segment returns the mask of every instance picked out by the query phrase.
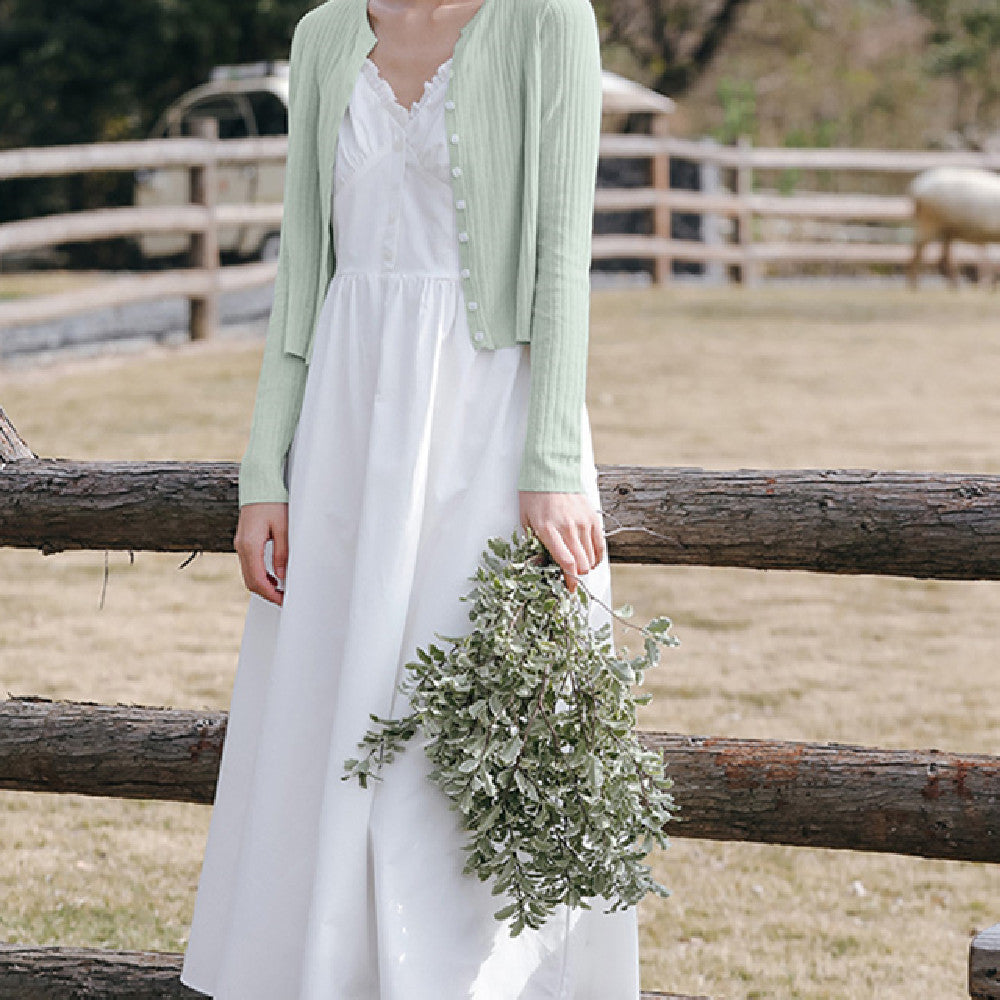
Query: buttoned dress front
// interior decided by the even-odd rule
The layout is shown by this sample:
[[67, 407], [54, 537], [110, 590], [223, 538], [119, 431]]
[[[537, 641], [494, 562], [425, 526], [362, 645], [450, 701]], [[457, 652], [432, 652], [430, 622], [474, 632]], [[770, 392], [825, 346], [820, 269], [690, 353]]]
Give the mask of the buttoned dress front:
[[[281, 607], [250, 594], [217, 789], [181, 979], [192, 988], [223, 1000], [638, 1000], [636, 910], [562, 909], [541, 928], [514, 937], [492, 914], [506, 901], [463, 870], [461, 817], [427, 776], [429, 765], [418, 738], [366, 789], [342, 779], [344, 759], [354, 755], [373, 714], [398, 715], [408, 707], [395, 686], [418, 647], [468, 629], [466, 594], [488, 536], [509, 536], [519, 525], [517, 473], [524, 438], [530, 374], [529, 344], [480, 352], [473, 345], [476, 303], [465, 299], [458, 243], [466, 238], [450, 175], [445, 106], [450, 60], [441, 66], [410, 110], [401, 106], [371, 60], [364, 61], [340, 129], [333, 181], [333, 227], [337, 264], [322, 307], [299, 420], [287, 459], [289, 555]], [[586, 406], [580, 414], [587, 496], [600, 509]], [[591, 591], [610, 605], [610, 569], [606, 558], [584, 578]], [[592, 603], [592, 625], [606, 622], [606, 611]]]

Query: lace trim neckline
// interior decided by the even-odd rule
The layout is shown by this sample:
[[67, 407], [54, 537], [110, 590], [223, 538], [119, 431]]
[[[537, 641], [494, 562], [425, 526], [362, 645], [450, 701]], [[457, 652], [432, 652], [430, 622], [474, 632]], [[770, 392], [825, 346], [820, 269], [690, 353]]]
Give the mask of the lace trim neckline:
[[427, 102], [430, 94], [437, 89], [440, 84], [447, 76], [454, 57], [452, 56], [443, 62], [437, 69], [430, 79], [424, 81], [422, 94], [408, 109], [401, 104], [391, 86], [381, 74], [377, 65], [367, 56], [364, 63], [370, 80], [386, 101], [403, 113], [408, 119], [412, 119]]

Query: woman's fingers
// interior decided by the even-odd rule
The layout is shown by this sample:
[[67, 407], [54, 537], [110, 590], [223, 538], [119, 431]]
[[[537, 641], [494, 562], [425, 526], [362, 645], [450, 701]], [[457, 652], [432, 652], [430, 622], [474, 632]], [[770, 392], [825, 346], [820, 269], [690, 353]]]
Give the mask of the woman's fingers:
[[598, 561], [595, 550], [593, 538], [593, 530], [592, 519], [590, 518], [577, 526], [579, 536], [586, 559], [586, 561], [582, 568], [582, 572], [588, 572], [595, 567]]
[[603, 531], [586, 494], [552, 493], [524, 491], [520, 495], [521, 519], [522, 527], [530, 525], [555, 561], [563, 571], [567, 588], [572, 592], [576, 590], [577, 576], [584, 576], [601, 561], [603, 550]]
[[[574, 558], [574, 565], [570, 567], [570, 572], [577, 576], [584, 576], [592, 567], [591, 558], [587, 553], [578, 525], [572, 525], [567, 532], [566, 540]], [[571, 580], [567, 578], [567, 588], [574, 593], [578, 582], [575, 578]]]
[[[563, 571], [567, 588], [571, 592], [575, 591], [578, 577], [589, 571], [588, 557], [581, 542], [580, 534], [575, 523], [561, 526], [549, 525], [548, 530], [548, 540], [547, 547]], [[541, 541], [547, 542], [544, 536]]]
[[604, 560], [606, 553], [606, 543], [602, 521], [599, 515], [595, 511], [595, 516], [591, 528], [591, 536], [593, 540], [595, 560], [594, 566], [598, 564]]
[[286, 575], [288, 556], [288, 539], [287, 524], [277, 526], [272, 534], [273, 546], [272, 558], [275, 574], [279, 578], [283, 586]]
[[248, 571], [244, 573], [244, 582], [250, 591], [270, 601], [280, 604], [282, 595], [268, 573], [265, 560], [265, 544], [268, 537], [256, 535], [248, 553], [247, 558]]
[[[284, 580], [288, 557], [287, 503], [252, 503], [241, 507], [234, 545], [239, 555], [243, 579], [248, 590], [275, 604], [282, 605], [284, 592], [277, 587], [278, 579]], [[265, 558], [266, 544], [269, 539], [273, 541], [272, 558], [275, 574], [271, 575], [268, 571]]]

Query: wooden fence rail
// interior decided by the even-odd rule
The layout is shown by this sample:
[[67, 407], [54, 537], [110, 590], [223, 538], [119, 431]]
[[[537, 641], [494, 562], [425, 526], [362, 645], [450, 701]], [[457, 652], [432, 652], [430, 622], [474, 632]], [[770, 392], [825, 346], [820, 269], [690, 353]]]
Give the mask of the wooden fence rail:
[[[610, 556], [616, 562], [721, 566], [950, 579], [1000, 579], [1000, 476], [860, 470], [760, 470], [708, 471], [700, 469], [602, 465], [597, 470]], [[237, 462], [87, 462], [42, 458], [4, 462], [0, 449], [0, 546], [35, 548], [49, 554], [71, 548], [178, 551], [231, 551], [237, 516]]]
[[[662, 115], [650, 135], [604, 133], [599, 150], [604, 160], [626, 158], [650, 161], [649, 184], [638, 188], [598, 188], [595, 199], [595, 212], [648, 211], [653, 219], [649, 235], [603, 234], [593, 237], [594, 260], [620, 259], [652, 262], [656, 281], [670, 281], [674, 259], [726, 267], [733, 276], [748, 282], [771, 265], [905, 266], [911, 255], [907, 224], [912, 214], [911, 200], [902, 191], [904, 181], [920, 170], [945, 165], [1000, 169], [1000, 154], [968, 151], [879, 150], [875, 149], [754, 147], [745, 139], [730, 146], [669, 136]], [[219, 265], [213, 248], [221, 226], [249, 225], [278, 230], [282, 212], [281, 204], [220, 204], [211, 177], [223, 165], [284, 161], [288, 144], [285, 136], [220, 141], [213, 138], [214, 121], [202, 121], [203, 137], [70, 145], [0, 151], [0, 180], [93, 171], [129, 171], [154, 168], [189, 169], [193, 203], [179, 206], [110, 208], [0, 224], [0, 254], [77, 241], [136, 236], [143, 232], [186, 232], [192, 234], [192, 267], [153, 276], [125, 276], [101, 286], [0, 303], [0, 328], [50, 321], [111, 304], [185, 295], [192, 301], [194, 336], [205, 336], [220, 291], [264, 285], [274, 280], [276, 263]], [[856, 191], [841, 192], [757, 190], [757, 180], [761, 171], [836, 172], [840, 175], [899, 175], [899, 192], [883, 196]], [[862, 221], [881, 226], [882, 238], [856, 241], [843, 238], [789, 240], [756, 232], [755, 220]], [[670, 163], [674, 158], [694, 162], [701, 176], [701, 190], [682, 190], [670, 186]], [[675, 239], [671, 230], [672, 212], [702, 216], [702, 239]], [[974, 246], [959, 244], [953, 249], [956, 261], [981, 263], [982, 255]], [[728, 238], [715, 239], [722, 217], [735, 221]], [[719, 171], [733, 174], [732, 190], [726, 190]]]
[[[1000, 170], [1000, 152], [904, 150], [892, 150], [838, 147], [760, 147], [719, 144], [665, 135], [603, 134], [599, 143], [602, 158], [650, 158], [663, 154], [735, 169], [745, 165], [755, 169], [777, 169], [887, 173], [912, 173], [938, 166], [971, 166]], [[57, 176], [68, 173], [91, 171], [123, 171], [171, 166], [191, 166], [213, 157], [220, 163], [250, 163], [262, 160], [284, 161], [287, 151], [287, 138], [278, 136], [212, 141], [195, 137], [59, 145], [0, 150], [0, 181], [21, 177]]]
[[[185, 987], [179, 980], [183, 955], [169, 953], [50, 947], [30, 947], [0, 944], [0, 997], [18, 1000], [162, 1000], [204, 1000], [204, 994]], [[642, 991], [641, 1000], [709, 1000], [709, 998], [669, 993]]]
[[[1000, 758], [929, 750], [895, 750], [840, 744], [709, 737], [648, 732], [640, 734], [646, 747], [659, 751], [674, 782], [679, 815], [666, 829], [675, 837], [751, 842], [890, 853], [932, 858], [985, 862], [1000, 862]], [[29, 699], [0, 701], [0, 789], [212, 803], [228, 717], [227, 712], [102, 705]]]
[[[599, 482], [612, 561], [717, 565], [960, 579], [1000, 579], [1000, 477], [933, 473], [797, 470], [718, 472], [602, 465]], [[673, 779], [680, 815], [667, 826], [672, 836], [894, 853], [922, 857], [994, 863], [1000, 861], [1000, 757], [928, 750], [899, 750], [839, 744], [724, 738], [642, 732], [643, 744], [660, 752]], [[33, 547], [45, 552], [90, 548], [230, 551], [237, 512], [237, 463], [79, 462], [36, 457], [0, 410], [0, 546]], [[0, 702], [0, 789], [211, 803], [229, 716], [225, 712], [59, 702], [24, 697]], [[0, 945], [0, 996], [30, 1000], [183, 998], [195, 995], [179, 983], [180, 955]], [[972, 998], [1000, 1000], [1000, 925], [978, 935], [970, 947], [968, 985]], [[649, 992], [644, 999], [707, 1000]]]
[[984, 152], [969, 150], [943, 151], [915, 150], [892, 150], [846, 147], [755, 147], [744, 139], [743, 144], [728, 145], [669, 136], [622, 134], [606, 134], [601, 137], [600, 155], [605, 158], [622, 158], [651, 157], [664, 152], [671, 156], [736, 169], [746, 166], [755, 169], [868, 172], [875, 173], [913, 173], [939, 166], [971, 166], [1000, 170], [1000, 151]]
[[[881, 150], [877, 149], [753, 147], [745, 136], [734, 145], [722, 145], [707, 139], [695, 141], [660, 135], [608, 135], [601, 137], [601, 158], [645, 158], [653, 161], [675, 158], [695, 163], [701, 178], [700, 190], [681, 190], [657, 181], [664, 171], [652, 170], [653, 181], [648, 187], [597, 190], [595, 204], [598, 211], [650, 210], [657, 221], [649, 235], [597, 235], [593, 242], [593, 259], [654, 259], [657, 280], [669, 281], [674, 260], [704, 263], [709, 274], [712, 264], [728, 266], [730, 275], [745, 283], [755, 281], [769, 265], [797, 268], [819, 265], [863, 267], [875, 265], [901, 267], [910, 261], [912, 202], [904, 190], [909, 179], [919, 171], [942, 165], [1000, 169], [1000, 154], [963, 151]], [[758, 189], [762, 172], [791, 174], [825, 172], [838, 174], [838, 183], [857, 186], [865, 175], [897, 175], [895, 194], [877, 195], [863, 191], [835, 191]], [[797, 239], [785, 240], [772, 228], [759, 232], [757, 222], [777, 220], [828, 222], [824, 237], [796, 232]], [[702, 240], [672, 238], [669, 220], [671, 211], [701, 215]], [[981, 264], [984, 256], [978, 248], [960, 242], [953, 249], [957, 262]], [[863, 239], [857, 240], [844, 228], [828, 225], [850, 221], [869, 223]], [[717, 239], [719, 217], [732, 220], [728, 238]], [[728, 191], [721, 179], [722, 171], [731, 174]]]

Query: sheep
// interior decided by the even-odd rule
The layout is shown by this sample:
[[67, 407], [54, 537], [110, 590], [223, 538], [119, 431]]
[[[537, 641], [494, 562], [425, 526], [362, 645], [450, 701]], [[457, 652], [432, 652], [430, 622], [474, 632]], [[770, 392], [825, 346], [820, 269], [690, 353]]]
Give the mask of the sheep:
[[992, 273], [992, 286], [996, 287], [998, 278], [997, 269], [990, 264], [985, 244], [1000, 240], [1000, 176], [990, 171], [972, 168], [942, 167], [923, 171], [911, 181], [909, 189], [914, 211], [914, 252], [908, 268], [909, 285], [916, 289], [923, 248], [931, 240], [941, 240], [942, 250], [939, 268], [953, 287], [957, 287], [957, 275], [951, 256], [951, 242], [956, 239], [979, 244], [983, 249], [983, 258]]

